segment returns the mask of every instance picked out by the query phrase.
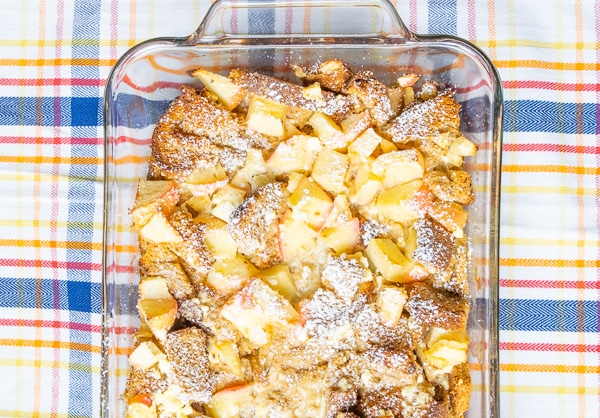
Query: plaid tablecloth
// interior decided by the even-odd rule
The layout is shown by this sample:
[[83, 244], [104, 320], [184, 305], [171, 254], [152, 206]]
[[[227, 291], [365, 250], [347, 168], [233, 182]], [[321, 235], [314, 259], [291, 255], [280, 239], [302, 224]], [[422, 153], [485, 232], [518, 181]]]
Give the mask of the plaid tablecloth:
[[[98, 415], [100, 386], [103, 135], [102, 100], [105, 81], [115, 60], [135, 43], [157, 36], [184, 36], [193, 32], [209, 7], [209, 1], [177, 0], [127, 1], [91, 0], [3, 1], [0, 13], [0, 417], [90, 417]], [[599, 259], [600, 195], [600, 1], [510, 0], [399, 0], [394, 3], [409, 29], [418, 33], [445, 33], [467, 38], [482, 48], [496, 64], [503, 80], [505, 104], [500, 244], [500, 408], [502, 417], [600, 417]]]

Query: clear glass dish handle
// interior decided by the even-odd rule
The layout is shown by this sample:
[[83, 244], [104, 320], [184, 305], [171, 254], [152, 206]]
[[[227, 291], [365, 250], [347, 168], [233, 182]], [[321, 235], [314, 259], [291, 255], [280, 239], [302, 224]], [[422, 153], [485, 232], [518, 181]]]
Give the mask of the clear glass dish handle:
[[189, 40], [200, 43], [223, 38], [298, 37], [379, 37], [410, 38], [411, 34], [398, 15], [394, 7], [389, 0], [251, 0], [244, 1], [228, 0], [217, 0], [211, 7], [199, 27]]

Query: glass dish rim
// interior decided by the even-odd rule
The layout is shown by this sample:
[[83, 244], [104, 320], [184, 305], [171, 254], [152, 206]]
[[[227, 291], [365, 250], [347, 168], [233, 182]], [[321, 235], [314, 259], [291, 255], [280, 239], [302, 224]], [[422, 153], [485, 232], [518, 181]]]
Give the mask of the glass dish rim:
[[[198, 29], [187, 37], [156, 37], [141, 42], [128, 49], [115, 63], [110, 72], [104, 89], [103, 112], [104, 161], [103, 186], [102, 281], [102, 309], [101, 356], [100, 417], [110, 416], [106, 409], [108, 378], [108, 361], [110, 317], [108, 294], [107, 272], [108, 236], [110, 232], [108, 226], [110, 182], [109, 159], [111, 92], [113, 81], [117, 73], [129, 59], [158, 45], [166, 47], [191, 47], [198, 46], [225, 47], [242, 42], [244, 47], [267, 47], [274, 44], [292, 45], [298, 47], [305, 45], [344, 45], [355, 44], [369, 46], [419, 45], [426, 42], [440, 44], [445, 46], [452, 45], [469, 50], [485, 65], [494, 83], [492, 110], [494, 126], [490, 127], [493, 137], [492, 158], [490, 164], [491, 179], [489, 195], [490, 205], [489, 238], [489, 291], [490, 309], [488, 326], [490, 335], [496, 335], [496, 340], [488, 348], [490, 375], [490, 397], [495, 400], [489, 404], [491, 417], [499, 417], [499, 363], [498, 312], [499, 306], [498, 285], [499, 253], [500, 184], [503, 126], [503, 91], [499, 72], [491, 60], [483, 50], [467, 40], [454, 35], [438, 34], [417, 34], [410, 31], [405, 27], [396, 10], [389, 0], [371, 0], [373, 4], [381, 3], [395, 11], [395, 16], [405, 32], [395, 35], [384, 34], [358, 38], [353, 36], [330, 34], [328, 40], [323, 40], [320, 34], [277, 34], [261, 35], [249, 42], [248, 35], [201, 36], [202, 30], [211, 14], [221, 3], [231, 3], [233, 0], [218, 0], [211, 5]], [[320, 0], [306, 3], [306, 8], [315, 3], [324, 4], [335, 3], [335, 0]], [[286, 7], [286, 3], [264, 3], [270, 6]], [[253, 3], [261, 4], [260, 0]]]

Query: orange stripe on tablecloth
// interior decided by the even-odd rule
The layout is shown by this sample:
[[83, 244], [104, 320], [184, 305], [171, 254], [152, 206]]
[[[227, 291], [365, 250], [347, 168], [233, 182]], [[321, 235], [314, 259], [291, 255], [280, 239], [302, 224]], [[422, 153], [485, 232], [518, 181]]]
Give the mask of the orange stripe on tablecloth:
[[600, 353], [600, 345], [584, 344], [585, 345], [577, 344], [561, 344], [539, 343], [525, 343], [501, 342], [499, 345], [500, 350], [527, 351], [538, 351], [571, 352], [594, 353]]
[[568, 91], [587, 91], [592, 92], [600, 89], [600, 83], [566, 83], [551, 81], [542, 81], [534, 80], [530, 81], [526, 80], [509, 80], [502, 82], [502, 85], [505, 90], [510, 89], [536, 89], [545, 90]]
[[[499, 68], [530, 68], [563, 71], [600, 71], [600, 63], [570, 62], [559, 62], [536, 60], [518, 60], [494, 60], [495, 66]], [[579, 81], [576, 83], [583, 83]]]
[[[37, 239], [28, 240], [24, 239], [4, 239], [0, 241], [0, 247], [19, 247], [42, 248], [59, 248], [83, 250], [95, 250], [99, 251], [102, 250], [102, 243], [98, 243], [75, 241], [53, 241]], [[123, 247], [129, 249], [130, 246]]]
[[507, 267], [540, 267], [563, 268], [600, 268], [600, 260], [588, 260], [580, 259], [576, 260], [566, 259], [538, 259], [516, 258], [500, 258], [499, 262], [500, 266]]
[[[0, 156], [0, 163], [41, 164], [51, 164], [64, 165], [68, 164], [87, 165], [100, 165], [104, 162], [103, 158], [85, 157], [62, 157], [58, 156], [52, 157], [47, 157], [39, 155], [37, 156]], [[127, 158], [125, 162], [130, 162], [131, 159]]]
[[503, 372], [548, 373], [561, 373], [572, 374], [574, 373], [583, 375], [588, 374], [596, 374], [600, 373], [600, 366], [569, 365], [553, 364], [500, 364], [500, 370]]
[[0, 59], [0, 66], [13, 67], [43, 67], [66, 66], [78, 66], [101, 67], [113, 67], [117, 60], [115, 59], [105, 59], [83, 58], [55, 58], [43, 59], [45, 58], [31, 59], [21, 58], [19, 59]]
[[576, 166], [554, 165], [520, 165], [502, 164], [502, 172], [512, 172], [517, 173], [521, 172], [536, 173], [557, 173], [566, 174], [587, 175], [600, 176], [600, 167], [586, 167]]
[[[101, 347], [96, 345], [80, 343], [69, 341], [62, 341], [38, 339], [34, 340], [24, 339], [0, 339], [0, 346], [11, 346], [35, 348], [41, 349], [42, 348], [60, 349], [67, 350], [75, 350], [97, 354], [101, 354]], [[116, 354], [121, 355], [128, 355], [131, 351], [130, 347], [119, 348], [113, 349]]]

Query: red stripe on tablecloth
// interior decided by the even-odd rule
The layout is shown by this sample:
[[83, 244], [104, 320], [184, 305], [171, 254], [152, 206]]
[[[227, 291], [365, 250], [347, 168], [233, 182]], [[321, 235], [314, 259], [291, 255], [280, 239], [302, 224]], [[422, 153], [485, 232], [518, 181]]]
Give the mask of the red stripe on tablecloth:
[[585, 154], [600, 154], [600, 146], [569, 145], [565, 144], [503, 144], [502, 150], [506, 152], [543, 152], [562, 153]]
[[543, 90], [566, 91], [596, 91], [600, 90], [600, 83], [565, 83], [559, 82], [539, 81], [517, 80], [510, 80], [502, 83], [504, 89], [538, 89]]
[[0, 259], [0, 266], [7, 267], [31, 267], [42, 268], [65, 269], [88, 270], [97, 271], [101, 271], [101, 264], [97, 263], [83, 262], [74, 262], [51, 260], [32, 260], [10, 259]]
[[600, 345], [586, 344], [564, 344], [542, 343], [526, 343], [502, 342], [499, 345], [500, 350], [519, 351], [540, 351], [547, 352], [551, 351], [560, 352], [595, 353], [600, 353]]

